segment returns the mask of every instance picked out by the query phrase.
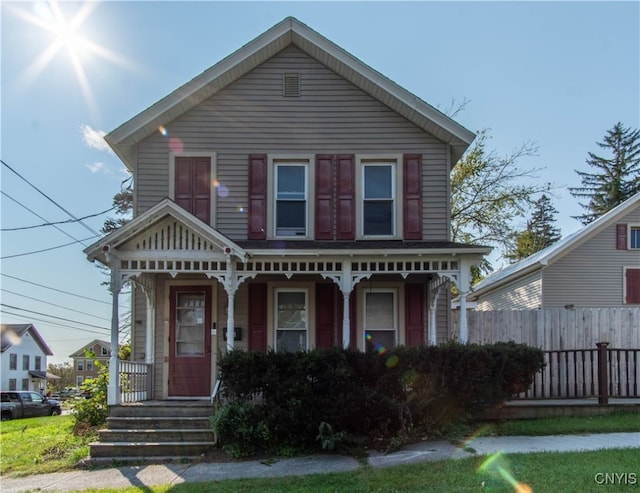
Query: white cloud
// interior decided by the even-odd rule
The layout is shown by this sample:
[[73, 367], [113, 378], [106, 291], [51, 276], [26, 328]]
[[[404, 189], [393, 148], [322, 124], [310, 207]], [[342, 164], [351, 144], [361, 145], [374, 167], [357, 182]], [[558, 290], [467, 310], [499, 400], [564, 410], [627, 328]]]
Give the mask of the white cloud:
[[109, 172], [108, 168], [106, 167], [104, 163], [98, 162], [93, 163], [95, 164], [89, 164], [85, 166], [92, 172], [92, 173], [97, 174], [97, 173], [108, 174]]
[[113, 155], [113, 152], [104, 139], [105, 132], [101, 130], [96, 130], [85, 124], [81, 126], [81, 130], [83, 135], [83, 139], [85, 143], [90, 147], [101, 151], [105, 151]]

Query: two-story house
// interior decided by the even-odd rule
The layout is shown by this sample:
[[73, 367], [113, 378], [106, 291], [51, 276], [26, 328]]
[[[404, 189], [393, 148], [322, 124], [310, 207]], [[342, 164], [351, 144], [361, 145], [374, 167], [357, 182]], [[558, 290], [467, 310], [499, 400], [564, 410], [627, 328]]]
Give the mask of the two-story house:
[[108, 366], [111, 353], [111, 342], [95, 339], [68, 356], [73, 360], [73, 380], [78, 388], [85, 380], [96, 378], [100, 370], [96, 362], [103, 366]]
[[34, 325], [28, 324], [4, 324], [0, 325], [1, 342], [0, 363], [0, 386], [2, 390], [21, 390], [41, 392], [45, 393], [47, 377], [57, 378], [53, 375], [47, 374], [47, 356], [54, 355], [51, 350]]
[[[462, 294], [469, 290], [469, 270], [490, 248], [450, 242], [449, 174], [472, 141], [474, 134], [294, 18], [287, 18], [108, 134], [105, 139], [134, 176], [134, 219], [85, 250], [87, 256], [111, 268], [113, 301], [112, 346], [117, 343], [118, 292], [127, 280], [135, 284], [131, 359], [153, 366], [155, 399], [209, 396], [215, 379], [217, 353], [225, 349], [293, 351], [335, 346], [364, 349], [369, 343], [379, 351], [397, 345], [435, 344], [453, 337], [449, 331], [448, 286], [453, 282]], [[117, 361], [111, 358], [112, 383], [117, 381]], [[109, 404], [117, 403], [116, 388], [109, 387]], [[466, 340], [464, 316], [458, 338]]]

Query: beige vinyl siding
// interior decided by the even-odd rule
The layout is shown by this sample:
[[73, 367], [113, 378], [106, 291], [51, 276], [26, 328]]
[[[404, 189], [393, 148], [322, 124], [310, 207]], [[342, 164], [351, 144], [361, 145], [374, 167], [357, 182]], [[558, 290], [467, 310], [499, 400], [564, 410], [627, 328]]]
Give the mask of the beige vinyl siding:
[[640, 223], [640, 206], [615, 223], [608, 226], [597, 234], [589, 238], [546, 269], [544, 275], [544, 308], [559, 308], [571, 303], [577, 307], [611, 307], [623, 305], [623, 267], [640, 267], [640, 252], [636, 250], [616, 250], [616, 224], [625, 223]]
[[499, 310], [516, 310], [537, 309], [541, 307], [542, 293], [542, 280], [541, 271], [537, 271], [505, 285], [482, 296], [477, 302], [476, 310], [480, 311]]
[[[246, 239], [247, 219], [247, 156], [252, 153], [291, 154], [331, 154], [418, 153], [423, 155], [423, 182], [424, 186], [423, 225], [425, 240], [442, 240], [448, 237], [447, 197], [448, 173], [447, 146], [429, 135], [295, 47], [289, 47], [165, 127], [169, 133], [166, 137], [157, 132], [139, 144], [136, 208], [138, 214], [168, 195], [168, 179], [169, 145], [179, 144], [184, 152], [209, 151], [217, 153], [218, 180], [228, 191], [228, 195], [217, 198], [217, 216], [214, 227], [234, 240]], [[301, 97], [282, 97], [282, 78], [284, 72], [300, 72]]]

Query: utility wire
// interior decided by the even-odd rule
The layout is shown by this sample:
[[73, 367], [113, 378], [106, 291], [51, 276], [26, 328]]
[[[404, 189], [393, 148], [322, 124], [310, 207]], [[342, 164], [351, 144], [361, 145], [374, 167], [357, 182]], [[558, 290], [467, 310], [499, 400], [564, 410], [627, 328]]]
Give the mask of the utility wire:
[[76, 240], [72, 242], [52, 247], [44, 249], [28, 252], [17, 254], [0, 257], [0, 260], [3, 260], [13, 258], [30, 255], [49, 251], [61, 248], [72, 245], [77, 243], [81, 243], [96, 237], [93, 237], [89, 237], [82, 240]]
[[[39, 318], [31, 316], [30, 315], [28, 319], [43, 322], [47, 324], [64, 328], [85, 332], [91, 333], [98, 334], [104, 337], [105, 336], [104, 332], [100, 332], [88, 329], [70, 326], [57, 322]], [[24, 315], [4, 310], [1, 310], [0, 313], [17, 317], [24, 320]]]
[[[0, 191], [0, 193], [28, 211], [42, 220], [47, 222], [49, 221], [28, 207], [9, 195], [3, 191]], [[53, 227], [68, 237], [76, 241], [81, 241], [76, 238], [54, 224]], [[85, 247], [88, 245], [83, 243]]]
[[111, 207], [111, 208], [101, 212], [85, 216], [77, 220], [71, 219], [63, 221], [49, 222], [42, 224], [22, 227], [12, 228], [0, 228], [0, 231], [4, 232], [15, 231], [27, 230], [32, 229], [49, 226], [53, 226], [59, 224], [67, 224], [80, 221], [85, 219], [99, 216], [107, 213], [115, 209], [116, 206]]
[[88, 226], [75, 216], [55, 201], [50, 197], [35, 186], [19, 173], [10, 166], [4, 161], [0, 159], [0, 162], [11, 171], [19, 177], [34, 189], [63, 211], [72, 218], [78, 221], [83, 227], [96, 236], [100, 234]]
[[48, 286], [31, 281], [23, 279], [10, 275], [0, 272], [1, 276], [16, 280], [22, 282], [40, 287], [61, 293], [95, 302], [104, 304], [111, 305], [111, 302], [106, 301], [97, 299], [66, 291]]
[[0, 287], [0, 291], [8, 293], [28, 299], [42, 303], [60, 308], [80, 314], [85, 315], [107, 321], [111, 320], [104, 317], [97, 316], [93, 314], [86, 312], [81, 311], [71, 308], [60, 305], [57, 303], [48, 302], [43, 300], [12, 291]]
[[111, 330], [108, 328], [82, 322], [75, 320], [55, 316], [44, 313], [15, 306], [3, 303], [0, 303], [0, 307], [1, 306], [14, 310], [23, 311], [36, 314], [37, 315], [49, 317], [59, 320], [75, 323], [86, 326], [104, 330], [109, 331]]

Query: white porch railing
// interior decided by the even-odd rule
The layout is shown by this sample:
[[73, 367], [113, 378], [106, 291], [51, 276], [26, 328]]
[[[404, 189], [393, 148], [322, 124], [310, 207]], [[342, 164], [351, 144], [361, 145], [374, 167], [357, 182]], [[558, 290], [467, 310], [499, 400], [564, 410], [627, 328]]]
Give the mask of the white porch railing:
[[118, 360], [119, 377], [120, 403], [130, 403], [153, 399], [153, 376], [152, 365], [147, 363], [126, 361]]

